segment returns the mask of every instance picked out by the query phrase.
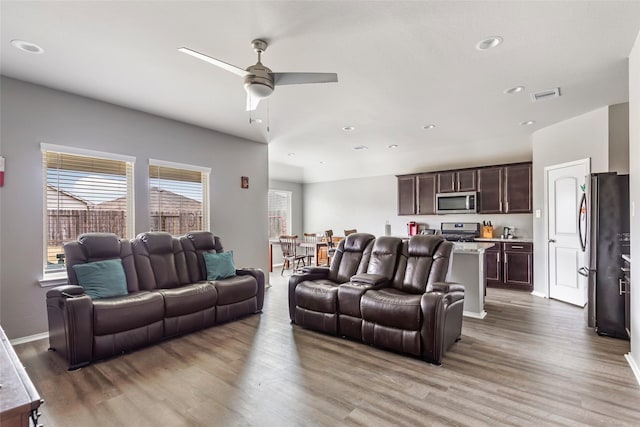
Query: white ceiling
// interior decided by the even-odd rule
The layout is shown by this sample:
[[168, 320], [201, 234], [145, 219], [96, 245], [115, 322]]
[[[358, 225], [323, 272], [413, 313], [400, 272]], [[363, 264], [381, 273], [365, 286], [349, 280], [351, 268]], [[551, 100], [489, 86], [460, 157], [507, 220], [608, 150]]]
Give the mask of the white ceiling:
[[[247, 2], [243, 1], [71, 2], [0, 2], [1, 11], [1, 74], [252, 139], [269, 143], [270, 173], [273, 178], [312, 182], [490, 164], [531, 159], [531, 132], [598, 107], [628, 101], [627, 57], [640, 28], [640, 1], [410, 1], [343, 1]], [[251, 117], [263, 119], [262, 125], [250, 124], [241, 77], [178, 52], [177, 47], [186, 46], [244, 68], [256, 62], [249, 42], [259, 37], [271, 43], [261, 61], [274, 71], [337, 72], [339, 83], [278, 87]], [[39, 44], [46, 52], [41, 55], [26, 54], [10, 46], [13, 38]], [[562, 97], [532, 104], [529, 93], [561, 86]], [[504, 38], [503, 44], [487, 52], [474, 49], [479, 41], [495, 34]], [[524, 84], [525, 92], [506, 96], [504, 89]], [[366, 145], [369, 150], [353, 151], [354, 145]], [[356, 128], [351, 133], [340, 130], [347, 124]], [[536, 120], [533, 126], [520, 126], [525, 120]], [[423, 130], [424, 124], [437, 124], [433, 130]]]

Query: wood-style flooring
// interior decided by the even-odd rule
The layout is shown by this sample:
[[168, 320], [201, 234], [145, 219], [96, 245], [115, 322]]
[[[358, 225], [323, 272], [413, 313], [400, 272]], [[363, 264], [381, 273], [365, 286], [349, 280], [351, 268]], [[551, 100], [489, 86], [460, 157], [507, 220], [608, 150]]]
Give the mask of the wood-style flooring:
[[481, 425], [560, 426], [593, 425], [611, 426], [640, 425], [640, 388], [623, 356], [629, 351], [629, 342], [598, 336], [586, 327], [583, 310], [560, 302], [534, 297], [525, 292], [489, 288], [486, 303], [487, 318], [480, 320], [464, 318], [462, 340], [447, 353], [441, 366], [290, 325], [288, 316], [286, 279], [272, 273], [272, 287], [266, 291], [264, 313], [181, 337], [70, 372], [57, 354], [48, 351], [46, 339], [16, 346], [16, 350], [44, 401], [40, 422], [47, 426], [362, 426]]

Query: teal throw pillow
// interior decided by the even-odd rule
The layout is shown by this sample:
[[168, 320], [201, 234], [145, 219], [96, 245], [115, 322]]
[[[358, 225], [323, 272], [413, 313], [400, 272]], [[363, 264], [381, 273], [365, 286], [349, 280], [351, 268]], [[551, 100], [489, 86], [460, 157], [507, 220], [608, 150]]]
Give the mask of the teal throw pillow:
[[84, 288], [86, 294], [93, 299], [97, 299], [127, 295], [128, 292], [127, 287], [126, 277], [121, 259], [108, 260], [72, 265], [78, 279], [78, 283]]
[[215, 280], [228, 278], [236, 275], [235, 265], [233, 259], [233, 254], [232, 250], [227, 252], [219, 253], [203, 253], [207, 274], [207, 280]]

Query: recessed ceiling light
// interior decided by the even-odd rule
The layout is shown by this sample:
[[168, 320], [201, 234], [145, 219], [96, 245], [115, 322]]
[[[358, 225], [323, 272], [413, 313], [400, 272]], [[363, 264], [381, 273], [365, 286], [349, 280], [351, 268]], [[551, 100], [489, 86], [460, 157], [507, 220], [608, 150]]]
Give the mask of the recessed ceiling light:
[[33, 43], [26, 41], [15, 39], [10, 42], [14, 47], [23, 51], [34, 54], [40, 54], [44, 53], [44, 49], [37, 45]]
[[436, 125], [432, 124], [427, 125], [423, 126], [424, 131], [425, 130], [429, 130], [432, 129], [436, 127]]
[[341, 129], [346, 132], [350, 132], [356, 129], [355, 128], [354, 126], [345, 126]]
[[325, 161], [320, 161], [319, 164], [325, 164]]
[[487, 38], [477, 43], [476, 48], [478, 50], [484, 51], [498, 46], [499, 45], [503, 42], [503, 38], [499, 36], [493, 36], [488, 38]]
[[522, 92], [526, 88], [523, 86], [514, 86], [516, 87], [512, 87], [505, 90], [504, 91], [505, 94], [513, 94]]
[[262, 123], [262, 119], [258, 118], [250, 118], [249, 120], [250, 124], [260, 124]]
[[286, 154], [291, 157], [296, 155], [294, 154], [296, 153], [293, 152]]
[[527, 120], [529, 121], [524, 121], [520, 123], [520, 125], [525, 126], [529, 126], [535, 124], [536, 122], [532, 120]]
[[367, 150], [368, 148], [367, 146], [363, 145], [358, 145], [353, 147], [354, 150]]
[[398, 148], [398, 145], [396, 144], [390, 144], [392, 145], [388, 145], [387, 148], [392, 149]]

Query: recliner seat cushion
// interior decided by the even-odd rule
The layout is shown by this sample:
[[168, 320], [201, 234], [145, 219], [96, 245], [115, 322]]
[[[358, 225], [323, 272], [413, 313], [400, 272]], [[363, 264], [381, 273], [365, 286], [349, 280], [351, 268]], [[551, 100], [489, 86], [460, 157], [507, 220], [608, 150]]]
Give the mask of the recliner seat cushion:
[[217, 301], [217, 305], [225, 305], [240, 302], [251, 298], [257, 296], [258, 290], [258, 286], [254, 277], [247, 275], [242, 276], [238, 275], [230, 278], [208, 282], [216, 288], [218, 296]]
[[137, 328], [162, 320], [164, 316], [164, 300], [161, 294], [154, 292], [141, 292], [120, 297], [93, 301], [94, 331], [94, 335], [101, 335], [112, 334]]
[[295, 294], [295, 300], [296, 306], [310, 310], [325, 313], [336, 313], [337, 309], [338, 285], [332, 281], [326, 280], [306, 281], [302, 282], [296, 287]]
[[417, 331], [421, 326], [421, 294], [407, 294], [393, 288], [384, 288], [386, 289], [367, 291], [361, 299], [361, 310], [363, 319], [372, 323], [399, 329]]
[[159, 293], [164, 297], [165, 311], [165, 317], [172, 317], [184, 315], [197, 312], [209, 308], [214, 307], [216, 303], [218, 294], [216, 289], [213, 284], [207, 283], [198, 283], [196, 284], [183, 286], [178, 288], [160, 290]]

